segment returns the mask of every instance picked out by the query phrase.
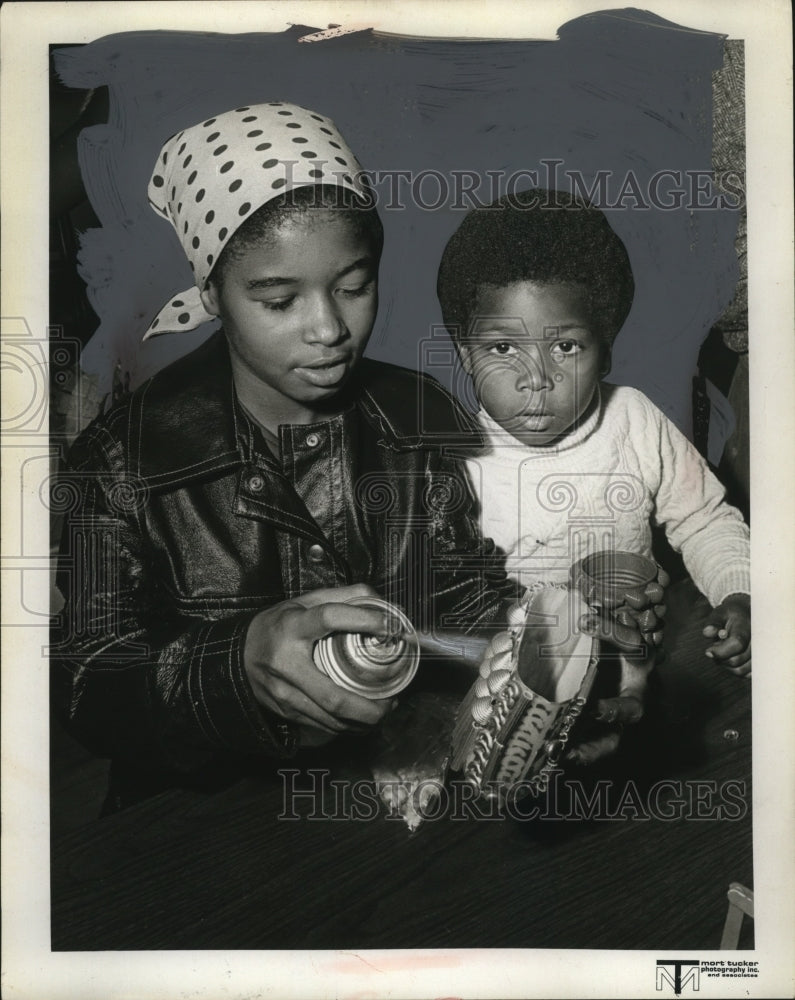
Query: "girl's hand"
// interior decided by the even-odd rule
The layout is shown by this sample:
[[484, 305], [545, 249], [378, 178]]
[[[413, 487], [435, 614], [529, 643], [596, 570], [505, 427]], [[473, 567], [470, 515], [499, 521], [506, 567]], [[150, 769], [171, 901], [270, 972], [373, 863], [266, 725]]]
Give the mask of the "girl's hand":
[[707, 648], [705, 655], [711, 659], [716, 660], [732, 672], [740, 676], [751, 676], [751, 629], [750, 596], [745, 594], [731, 594], [713, 611], [702, 633], [708, 639], [718, 639]]
[[376, 725], [392, 707], [392, 700], [370, 700], [338, 687], [316, 667], [312, 655], [315, 641], [332, 632], [359, 632], [389, 636], [390, 623], [382, 611], [344, 603], [356, 597], [376, 597], [375, 592], [365, 584], [310, 592], [262, 611], [251, 622], [245, 641], [244, 666], [255, 697], [263, 706], [299, 726], [302, 745], [317, 745], [340, 733]]

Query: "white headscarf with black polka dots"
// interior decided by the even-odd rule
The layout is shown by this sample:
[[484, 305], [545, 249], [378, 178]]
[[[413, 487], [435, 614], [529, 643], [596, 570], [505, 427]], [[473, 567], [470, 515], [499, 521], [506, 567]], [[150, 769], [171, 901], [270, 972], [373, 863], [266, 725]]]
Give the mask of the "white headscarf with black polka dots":
[[162, 148], [147, 190], [151, 207], [173, 225], [193, 270], [196, 285], [171, 299], [152, 322], [143, 339], [163, 333], [192, 330], [213, 318], [204, 308], [199, 297], [222, 250], [241, 224], [264, 204], [287, 190], [320, 183], [344, 187], [366, 197], [368, 193], [360, 180], [361, 166], [330, 119], [290, 103], [273, 102], [244, 107], [213, 117], [172, 137]]

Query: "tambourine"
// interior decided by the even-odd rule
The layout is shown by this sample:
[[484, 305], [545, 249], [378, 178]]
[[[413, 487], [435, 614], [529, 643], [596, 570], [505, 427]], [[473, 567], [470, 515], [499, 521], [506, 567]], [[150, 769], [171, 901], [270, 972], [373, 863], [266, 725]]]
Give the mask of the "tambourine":
[[474, 786], [480, 795], [501, 800], [544, 790], [569, 740], [570, 733], [587, 700], [594, 680], [599, 656], [599, 639], [580, 631], [579, 624], [590, 608], [579, 591], [565, 586], [548, 586], [531, 593], [509, 612], [510, 627], [493, 640], [480, 667], [479, 676], [459, 708], [448, 771]]

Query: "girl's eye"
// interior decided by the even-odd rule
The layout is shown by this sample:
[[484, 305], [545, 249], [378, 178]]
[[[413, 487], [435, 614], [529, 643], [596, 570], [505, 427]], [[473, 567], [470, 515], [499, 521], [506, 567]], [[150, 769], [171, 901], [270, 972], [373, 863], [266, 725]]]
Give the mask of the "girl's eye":
[[263, 304], [268, 310], [275, 311], [286, 311], [295, 300], [295, 296], [290, 296], [283, 299], [263, 300]]
[[495, 342], [489, 349], [489, 353], [499, 356], [509, 356], [516, 353], [515, 348], [508, 342]]
[[372, 289], [374, 285], [374, 279], [370, 279], [362, 285], [354, 288], [342, 288], [338, 290], [347, 298], [355, 298], [363, 296], [369, 293]]
[[558, 360], [575, 355], [581, 352], [582, 348], [576, 341], [570, 340], [556, 342], [551, 349], [552, 357]]

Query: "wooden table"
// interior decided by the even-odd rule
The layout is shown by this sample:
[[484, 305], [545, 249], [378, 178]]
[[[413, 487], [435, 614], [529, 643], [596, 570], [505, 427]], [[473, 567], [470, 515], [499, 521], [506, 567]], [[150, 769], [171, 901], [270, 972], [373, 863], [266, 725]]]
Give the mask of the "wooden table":
[[[640, 727], [627, 731], [621, 755], [585, 778], [592, 794], [603, 780], [611, 818], [456, 820], [447, 814], [410, 834], [401, 819], [309, 819], [318, 802], [293, 802], [298, 819], [283, 819], [285, 780], [275, 771], [249, 776], [215, 795], [171, 790], [125, 811], [54, 839], [52, 861], [52, 946], [54, 950], [158, 949], [427, 948], [451, 947], [716, 949], [719, 945], [731, 881], [752, 887], [751, 756], [750, 685], [704, 659], [700, 631], [708, 605], [689, 584], [672, 588], [669, 597], [668, 660], [661, 668], [657, 707]], [[573, 811], [564, 783], [557, 799], [560, 814]], [[741, 946], [753, 947], [753, 922], [746, 919]], [[334, 797], [326, 797], [326, 808], [334, 813]]]

